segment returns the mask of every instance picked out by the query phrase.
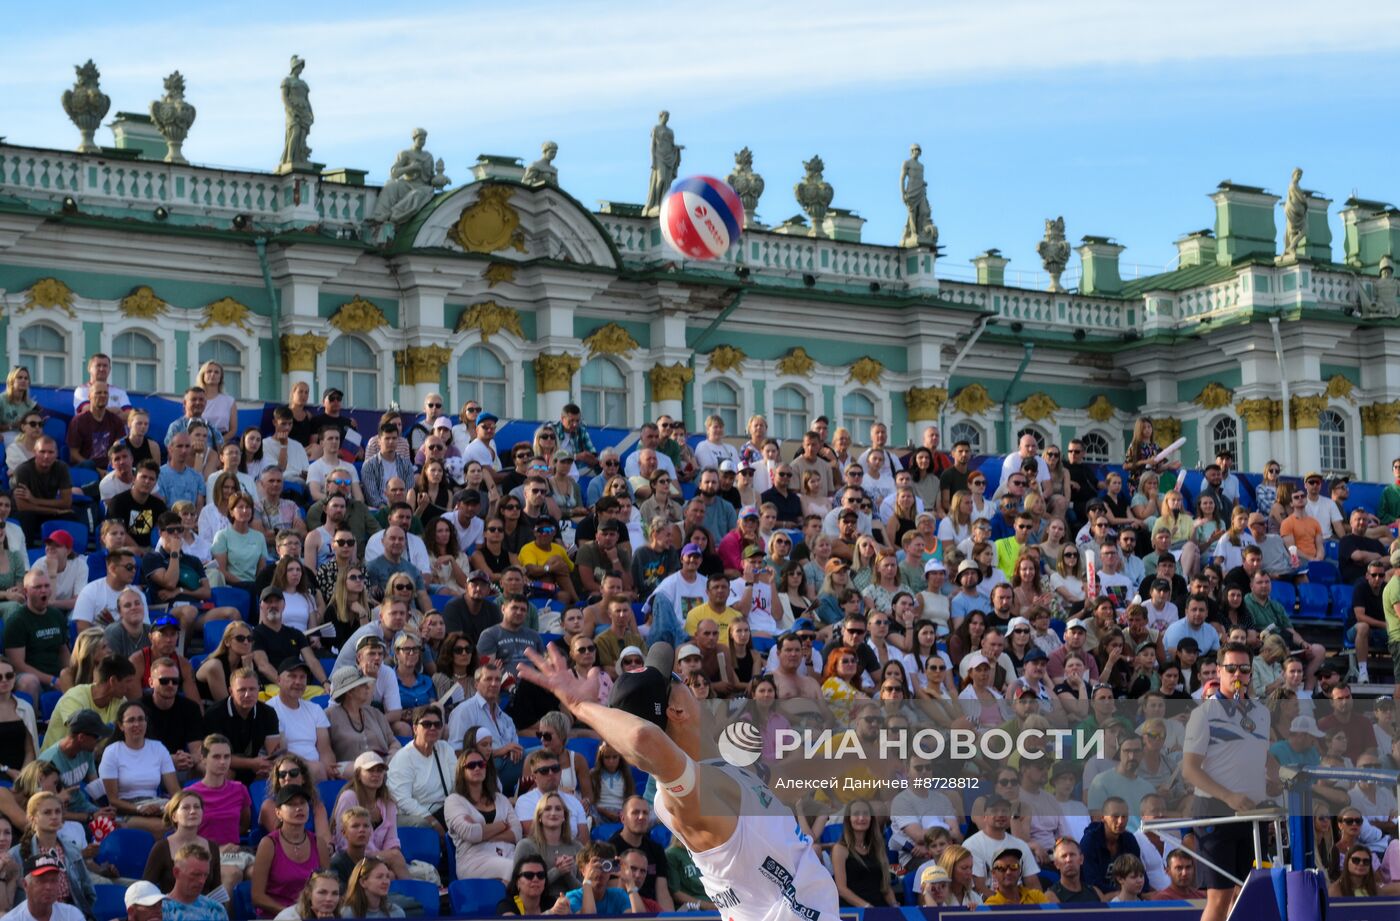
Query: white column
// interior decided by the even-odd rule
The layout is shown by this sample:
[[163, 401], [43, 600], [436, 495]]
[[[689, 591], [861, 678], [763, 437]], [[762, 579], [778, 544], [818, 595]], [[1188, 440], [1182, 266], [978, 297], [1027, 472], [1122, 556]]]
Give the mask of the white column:
[[570, 394], [566, 391], [551, 391], [538, 393], [538, 402], [539, 416], [541, 420], [554, 420], [561, 417], [564, 406], [570, 401]]
[[1315, 425], [1310, 428], [1297, 428], [1292, 432], [1295, 451], [1296, 474], [1301, 475], [1309, 471], [1320, 469], [1320, 452], [1318, 436], [1318, 429]]

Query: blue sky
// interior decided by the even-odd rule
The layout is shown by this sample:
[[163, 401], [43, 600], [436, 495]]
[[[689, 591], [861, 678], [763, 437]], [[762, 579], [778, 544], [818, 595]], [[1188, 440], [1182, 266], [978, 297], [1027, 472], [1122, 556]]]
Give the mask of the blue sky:
[[378, 182], [415, 125], [429, 129], [429, 147], [459, 184], [481, 151], [533, 159], [545, 138], [558, 142], [561, 183], [582, 202], [642, 200], [647, 182], [649, 129], [663, 107], [685, 152], [681, 172], [727, 175], [738, 148], [748, 145], [767, 184], [759, 216], [773, 224], [799, 211], [791, 191], [812, 153], [823, 156], [837, 205], [866, 217], [865, 240], [894, 244], [904, 224], [897, 172], [911, 142], [921, 143], [949, 278], [968, 275], [968, 259], [993, 245], [1012, 259], [1009, 272], [1040, 270], [1034, 248], [1047, 217], [1064, 214], [1069, 236], [1109, 235], [1125, 245], [1124, 274], [1169, 264], [1175, 237], [1214, 222], [1208, 195], [1223, 178], [1284, 192], [1292, 166], [1305, 168], [1303, 184], [1333, 199], [1334, 255], [1340, 257], [1339, 209], [1350, 194], [1400, 203], [1394, 93], [1400, 5], [1235, 2], [1101, 3], [1086, 0], [840, 4], [821, 0], [691, 5], [624, 0], [547, 3], [286, 4], [256, 1], [233, 4], [67, 3], [7, 11], [7, 53], [0, 67], [0, 134], [21, 145], [72, 149], [78, 136], [57, 102], [79, 62], [94, 57], [116, 110], [145, 111], [168, 71], [181, 69], [199, 115], [184, 148], [192, 162], [271, 169], [281, 149], [282, 117], [277, 88], [292, 53], [303, 55], [317, 120], [310, 139], [316, 161], [364, 169]]

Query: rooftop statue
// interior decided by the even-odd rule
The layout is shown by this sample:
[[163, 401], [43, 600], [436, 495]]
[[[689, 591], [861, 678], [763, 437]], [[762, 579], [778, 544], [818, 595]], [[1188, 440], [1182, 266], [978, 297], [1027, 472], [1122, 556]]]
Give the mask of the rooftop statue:
[[315, 117], [309, 100], [309, 86], [300, 78], [306, 62], [294, 54], [291, 59], [289, 75], [281, 82], [281, 93], [285, 111], [286, 121], [284, 147], [278, 169], [281, 173], [295, 169], [311, 170], [310, 156], [312, 151], [306, 142]]
[[673, 132], [668, 126], [669, 112], [664, 110], [659, 113], [658, 123], [651, 131], [651, 168], [647, 196], [643, 213], [647, 216], [659, 216], [662, 201], [677, 177], [683, 145], [675, 145]]
[[1286, 223], [1282, 258], [1287, 261], [1296, 261], [1306, 240], [1307, 195], [1300, 187], [1300, 180], [1303, 173], [1302, 168], [1294, 168], [1284, 204], [1284, 212]]
[[1052, 292], [1064, 292], [1059, 279], [1068, 263], [1070, 248], [1066, 239], [1064, 218], [1060, 216], [1055, 219], [1045, 221], [1045, 234], [1043, 240], [1036, 246], [1045, 270], [1050, 276], [1048, 290]]
[[552, 141], [545, 141], [542, 146], [542, 156], [527, 167], [521, 179], [522, 183], [528, 185], [539, 185], [558, 186], [558, 170], [551, 164], [558, 152], [558, 145]]
[[415, 128], [412, 133], [412, 146], [399, 152], [389, 172], [390, 179], [380, 192], [370, 221], [377, 223], [388, 222], [398, 224], [408, 220], [430, 201], [435, 193], [449, 184], [451, 180], [443, 174], [443, 164], [441, 160], [434, 161], [433, 156], [424, 149], [427, 133], [425, 129]]
[[902, 165], [900, 177], [902, 197], [909, 215], [900, 244], [901, 247], [936, 246], [938, 237], [937, 229], [932, 220], [924, 174], [924, 165], [920, 162], [921, 146], [915, 143], [910, 149], [911, 156]]
[[756, 207], [765, 185], [762, 177], [753, 171], [753, 154], [747, 146], [735, 154], [735, 167], [726, 180], [741, 200], [745, 211], [744, 222], [745, 228], [758, 227], [756, 219]]
[[101, 91], [99, 84], [100, 73], [90, 58], [84, 65], [76, 67], [77, 78], [73, 87], [65, 91], [61, 97], [64, 110], [81, 132], [81, 142], [76, 151], [82, 153], [98, 153], [102, 150], [94, 141], [94, 134], [110, 107], [110, 98]]
[[182, 155], [182, 145], [196, 117], [196, 109], [184, 99], [185, 83], [184, 78], [177, 69], [164, 80], [165, 95], [159, 100], [152, 102], [150, 106], [152, 121], [167, 142], [167, 153], [163, 161], [175, 164], [186, 164], [187, 160]]
[[1394, 278], [1393, 262], [1389, 256], [1382, 256], [1379, 265], [1379, 276], [1373, 284], [1375, 295], [1368, 295], [1363, 285], [1358, 282], [1356, 286], [1361, 316], [1368, 319], [1377, 318], [1393, 318], [1400, 317], [1400, 285]]
[[833, 197], [833, 187], [823, 179], [824, 163], [819, 156], [815, 156], [809, 161], [804, 161], [805, 176], [803, 180], [795, 185], [794, 192], [798, 203], [808, 215], [811, 221], [810, 235], [814, 237], [825, 237], [823, 222]]

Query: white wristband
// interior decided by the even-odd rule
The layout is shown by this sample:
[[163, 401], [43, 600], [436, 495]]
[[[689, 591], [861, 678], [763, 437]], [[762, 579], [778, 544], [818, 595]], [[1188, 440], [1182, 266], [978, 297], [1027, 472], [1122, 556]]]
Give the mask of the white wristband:
[[695, 762], [686, 757], [685, 766], [681, 774], [677, 779], [667, 782], [661, 782], [660, 786], [671, 795], [678, 798], [686, 796], [697, 787]]

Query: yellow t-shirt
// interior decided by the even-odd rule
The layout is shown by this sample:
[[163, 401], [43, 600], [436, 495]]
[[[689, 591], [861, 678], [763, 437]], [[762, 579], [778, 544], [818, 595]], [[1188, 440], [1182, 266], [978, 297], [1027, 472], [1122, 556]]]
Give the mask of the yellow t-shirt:
[[684, 628], [688, 636], [693, 637], [698, 629], [699, 621], [706, 619], [715, 620], [721, 631], [721, 639], [725, 638], [724, 633], [730, 623], [744, 615], [730, 607], [726, 607], [723, 612], [716, 613], [709, 603], [705, 602], [695, 606], [687, 613]]
[[558, 557], [563, 559], [571, 571], [575, 565], [569, 560], [566, 549], [555, 542], [547, 549], [542, 550], [532, 540], [519, 551], [518, 557], [522, 566], [546, 566], [551, 558]]
[[987, 906], [1017, 904], [1041, 904], [1048, 903], [1048, 899], [1042, 891], [1024, 887], [1019, 887], [1019, 899], [1014, 902], [1002, 896], [999, 892], [995, 892], [984, 901]]

